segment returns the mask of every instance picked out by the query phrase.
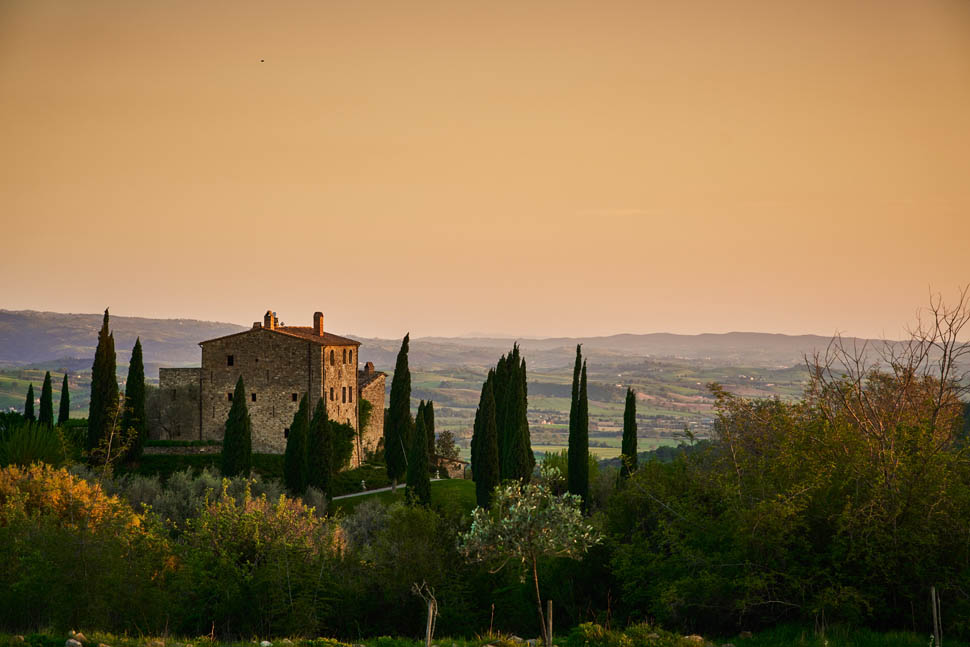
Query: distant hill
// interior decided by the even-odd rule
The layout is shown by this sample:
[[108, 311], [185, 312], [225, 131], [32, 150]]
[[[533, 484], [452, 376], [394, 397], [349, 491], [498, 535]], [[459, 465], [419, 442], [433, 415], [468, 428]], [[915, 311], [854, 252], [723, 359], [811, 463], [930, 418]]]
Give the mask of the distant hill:
[[[725, 334], [684, 335], [665, 333], [643, 334], [622, 334], [599, 337], [573, 338], [521, 339], [520, 345], [532, 368], [546, 370], [572, 366], [576, 343], [583, 344], [584, 356], [612, 364], [635, 358], [675, 359], [693, 360], [708, 364], [765, 367], [775, 368], [800, 364], [805, 355], [825, 348], [830, 339], [821, 336], [734, 332]], [[88, 359], [93, 357], [102, 315], [0, 310], [0, 364], [31, 365], [55, 363], [65, 367], [67, 358]], [[198, 365], [200, 358], [199, 341], [241, 331], [246, 327], [228, 323], [193, 320], [111, 316], [111, 324], [115, 337], [119, 366], [126, 362], [135, 338], [140, 335], [149, 372], [157, 375], [157, 366]], [[491, 366], [514, 343], [510, 338], [470, 337], [463, 338], [428, 337], [411, 339], [410, 365], [426, 369], [461, 366], [475, 368]], [[378, 369], [389, 371], [393, 366], [401, 341], [351, 336], [362, 341], [361, 360], [374, 362]]]
[[[65, 366], [64, 358], [88, 359], [93, 358], [103, 314], [70, 314], [49, 312], [0, 310], [0, 364], [28, 365], [58, 361], [59, 365]], [[155, 319], [136, 317], [111, 316], [110, 323], [114, 336], [119, 365], [127, 362], [136, 337], [141, 338], [146, 364], [176, 365], [198, 363], [200, 359], [199, 341], [243, 330], [242, 326], [232, 324], [184, 319]]]

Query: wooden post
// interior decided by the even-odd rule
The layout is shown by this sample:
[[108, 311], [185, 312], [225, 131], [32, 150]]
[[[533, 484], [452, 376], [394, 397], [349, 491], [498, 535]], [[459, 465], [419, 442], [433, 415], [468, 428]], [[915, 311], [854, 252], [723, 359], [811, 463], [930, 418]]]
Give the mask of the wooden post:
[[934, 639], [934, 647], [941, 647], [942, 642], [939, 612], [939, 600], [934, 586], [931, 586], [931, 601], [933, 621]]
[[428, 600], [428, 609], [426, 629], [425, 647], [431, 647], [432, 631], [432, 625], [434, 617], [434, 600]]
[[551, 599], [547, 599], [547, 631], [546, 633], [549, 644], [545, 647], [551, 647], [553, 639], [553, 603]]

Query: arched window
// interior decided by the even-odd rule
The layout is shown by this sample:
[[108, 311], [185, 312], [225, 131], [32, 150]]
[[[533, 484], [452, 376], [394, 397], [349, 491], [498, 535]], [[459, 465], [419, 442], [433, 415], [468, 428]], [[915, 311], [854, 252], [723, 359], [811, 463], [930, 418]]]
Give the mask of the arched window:
[[347, 350], [348, 349], [344, 348], [342, 353], [343, 359], [342, 358], [343, 363], [347, 364]]
[[333, 350], [331, 350], [330, 355], [330, 362], [331, 366], [333, 366], [335, 362], [335, 355]]
[[349, 363], [353, 363], [353, 350], [350, 350], [348, 353], [348, 359]]
[[330, 389], [330, 400], [333, 401], [334, 399], [334, 389], [332, 386]]

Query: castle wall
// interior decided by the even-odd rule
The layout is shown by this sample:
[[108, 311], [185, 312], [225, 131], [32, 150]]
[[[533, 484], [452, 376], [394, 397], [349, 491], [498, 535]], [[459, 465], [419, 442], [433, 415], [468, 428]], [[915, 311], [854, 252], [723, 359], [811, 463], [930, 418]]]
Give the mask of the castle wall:
[[244, 333], [206, 342], [202, 348], [202, 436], [206, 439], [222, 440], [224, 427], [232, 403], [229, 396], [234, 392], [238, 377], [243, 377], [246, 394], [246, 402], [252, 424], [252, 449], [259, 453], [283, 453], [286, 443], [285, 435], [299, 406], [300, 398], [309, 391], [311, 412], [320, 393], [321, 347], [308, 341], [260, 329], [254, 329]]
[[[362, 434], [363, 453], [371, 452], [375, 450], [383, 435], [385, 399], [385, 377], [382, 373], [360, 389], [360, 396], [372, 403], [372, 408], [369, 421]], [[359, 456], [355, 447], [354, 465], [359, 465]]]
[[200, 429], [199, 425], [201, 368], [159, 368], [159, 389], [152, 404], [152, 411], [149, 411], [149, 437], [153, 439], [186, 440], [196, 440], [200, 438]]
[[356, 431], [358, 427], [357, 392], [357, 351], [356, 347], [338, 346], [325, 346], [322, 358], [322, 364], [324, 371], [324, 387], [322, 392], [327, 402], [327, 412], [330, 420], [351, 425]]

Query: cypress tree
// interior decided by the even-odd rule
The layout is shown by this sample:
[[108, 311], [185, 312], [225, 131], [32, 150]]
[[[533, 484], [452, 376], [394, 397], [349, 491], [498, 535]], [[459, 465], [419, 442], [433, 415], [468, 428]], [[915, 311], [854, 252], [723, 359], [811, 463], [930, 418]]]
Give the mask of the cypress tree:
[[436, 438], [435, 429], [434, 412], [433, 401], [430, 400], [425, 403], [424, 415], [425, 429], [427, 440], [429, 463], [431, 469], [436, 469], [437, 467], [435, 459], [436, 457], [435, 442]]
[[579, 409], [581, 376], [583, 364], [580, 345], [577, 345], [573, 376], [569, 424], [567, 468], [567, 485], [569, 493], [578, 494], [582, 491], [580, 481], [586, 459], [585, 455], [588, 450], [587, 444], [588, 440], [583, 439], [580, 429], [580, 416]]
[[481, 436], [481, 417], [482, 403], [485, 396], [486, 384], [493, 390], [493, 394], [492, 401], [494, 406], [494, 389], [495, 369], [490, 369], [487, 375], [486, 380], [483, 384], [480, 396], [480, 401], [476, 413], [473, 428], [473, 433], [470, 446], [472, 477], [474, 481], [479, 468], [479, 440]]
[[578, 412], [575, 439], [571, 436], [570, 441], [568, 461], [568, 492], [582, 497], [584, 510], [588, 496], [588, 474], [589, 470], [588, 457], [588, 408], [586, 364], [584, 360], [582, 368], [577, 408]]
[[499, 454], [497, 438], [498, 434], [496, 422], [496, 405], [493, 389], [493, 377], [491, 371], [483, 386], [479, 405], [476, 415], [476, 433], [473, 439], [476, 457], [473, 466], [473, 477], [475, 481], [477, 505], [486, 508], [490, 506], [493, 490], [499, 483]]
[[407, 481], [405, 493], [407, 501], [412, 504], [429, 505], [431, 500], [429, 467], [427, 451], [427, 444], [424, 415], [417, 415], [407, 463]]
[[289, 491], [294, 494], [303, 494], [307, 488], [308, 431], [309, 424], [308, 397], [305, 393], [302, 398], [289, 430], [284, 456], [284, 482]]
[[332, 499], [333, 455], [333, 441], [332, 430], [324, 399], [320, 398], [315, 408], [310, 427], [308, 451], [308, 484], [318, 489], [325, 494], [328, 500]]
[[[124, 409], [122, 419], [122, 431], [126, 434], [132, 434], [131, 443], [128, 452], [128, 459], [140, 458], [147, 434], [145, 408], [145, 383], [142, 347], [137, 337], [132, 351], [125, 391]], [[245, 392], [242, 397], [245, 401]], [[235, 395], [233, 405], [235, 407]]]
[[68, 374], [65, 372], [63, 379], [61, 394], [59, 404], [59, 412], [57, 422], [58, 426], [68, 421], [70, 414], [70, 395], [68, 387]]
[[89, 407], [87, 449], [90, 451], [96, 448], [107, 436], [115, 422], [119, 403], [119, 393], [116, 375], [116, 356], [113, 335], [109, 329], [109, 313], [106, 308], [100, 332], [92, 370], [91, 394]]
[[621, 477], [626, 478], [636, 470], [638, 465], [637, 448], [636, 398], [632, 388], [628, 388], [626, 395], [621, 453]]
[[40, 398], [40, 408], [38, 422], [49, 429], [53, 426], [53, 409], [51, 376], [49, 371], [46, 371]]
[[246, 402], [244, 382], [240, 375], [235, 386], [232, 403], [225, 426], [222, 453], [222, 474], [226, 477], [232, 477], [240, 475], [248, 476], [251, 470], [252, 462], [251, 439], [251, 422]]
[[33, 387], [32, 383], [29, 384], [24, 407], [24, 418], [29, 422], [35, 422], [34, 400], [35, 400]]
[[516, 344], [506, 360], [506, 388], [504, 402], [504, 420], [500, 424], [499, 436], [500, 476], [502, 480], [512, 479], [527, 480], [531, 477], [535, 462], [531, 449], [527, 416], [526, 371], [525, 362], [521, 358]]
[[395, 489], [399, 480], [406, 475], [406, 467], [408, 459], [406, 453], [412, 425], [410, 411], [411, 379], [408, 364], [409, 334], [406, 334], [396, 360], [389, 401], [388, 415], [385, 426], [384, 450], [387, 473], [392, 483], [392, 488]]

